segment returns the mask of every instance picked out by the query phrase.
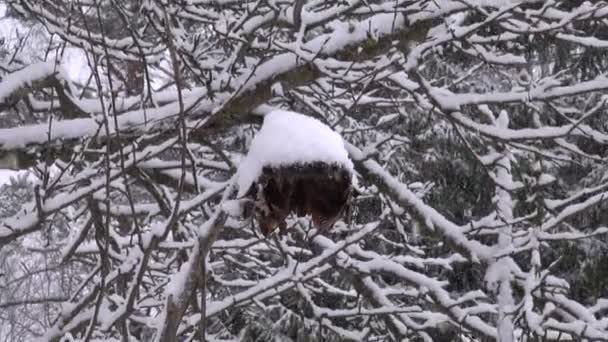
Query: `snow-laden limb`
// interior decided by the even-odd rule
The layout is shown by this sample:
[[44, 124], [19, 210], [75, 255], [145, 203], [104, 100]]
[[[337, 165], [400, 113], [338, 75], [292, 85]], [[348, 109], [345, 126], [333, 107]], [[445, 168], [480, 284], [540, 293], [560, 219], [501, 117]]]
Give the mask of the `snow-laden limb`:
[[17, 92], [26, 87], [30, 87], [37, 82], [43, 83], [46, 78], [54, 76], [60, 73], [57, 65], [53, 60], [48, 62], [42, 62], [30, 65], [18, 71], [13, 72], [7, 75], [4, 75], [0, 81], [0, 109], [6, 104], [7, 100]]
[[[395, 31], [405, 27], [405, 22], [416, 23], [423, 23], [437, 16], [463, 9], [462, 4], [450, 1], [438, 8], [430, 5], [424, 12], [414, 13], [406, 20], [399, 15], [394, 19], [391, 14], [379, 14], [348, 27], [335, 26], [333, 32], [319, 36], [303, 45], [298, 54], [288, 53], [278, 55], [258, 65], [249, 73], [244, 70], [243, 75], [235, 81], [242, 96], [218, 92], [225, 76], [216, 77], [221, 81], [213, 83], [213, 92], [223, 101], [231, 101], [225, 112], [241, 110], [243, 105], [238, 98], [245, 96], [255, 99], [255, 103], [261, 103], [261, 94], [253, 95], [245, 92], [264, 88], [267, 81], [282, 75], [289, 75], [289, 79], [298, 80], [289, 73], [296, 70], [301, 66], [301, 72], [310, 72], [309, 68], [314, 66], [309, 62], [302, 64], [302, 60], [309, 60], [318, 55], [335, 55], [368, 39], [367, 32], [372, 31], [377, 39], [389, 39]], [[66, 139], [90, 136], [97, 132], [98, 124], [93, 120], [55, 122], [50, 139]], [[46, 142], [36, 138], [43, 135], [49, 128], [45, 125], [0, 132], [1, 137], [11, 137], [0, 143], [6, 149], [20, 147], [35, 143], [39, 144]], [[119, 129], [136, 127], [143, 124], [173, 117], [176, 112], [169, 107], [165, 107], [161, 111], [165, 115], [155, 115], [155, 109], [138, 110], [119, 120]], [[458, 102], [455, 107], [473, 103], [468, 98], [487, 103], [501, 103], [512, 101], [529, 101], [530, 91], [503, 95], [498, 94], [496, 98], [484, 100], [484, 96], [495, 96], [491, 94], [453, 94], [452, 102]], [[542, 95], [547, 97], [572, 95], [577, 93], [601, 90], [604, 82], [598, 79], [585, 84], [569, 87], [559, 91], [552, 89], [550, 94]], [[198, 104], [198, 112], [208, 112], [224, 106], [218, 103]], [[81, 34], [72, 27], [65, 27], [61, 31], [65, 37], [77, 37], [82, 40]], [[134, 49], [133, 41], [116, 42], [113, 48], [126, 47]], [[44, 10], [26, 6], [23, 10], [32, 10], [50, 21], [49, 13], [36, 12]], [[552, 136], [561, 135], [573, 127], [564, 127], [558, 132], [553, 132]], [[479, 7], [494, 6], [491, 2], [479, 2]], [[330, 15], [334, 16], [356, 4], [352, 4]], [[536, 134], [531, 134], [530, 139], [548, 134], [540, 132]], [[531, 100], [546, 98], [539, 95]], [[193, 97], [198, 100], [205, 93]], [[139, 43], [140, 48], [147, 45]], [[177, 98], [173, 97], [173, 102], [177, 102]], [[309, 51], [305, 56], [303, 51]], [[475, 30], [474, 26], [468, 30]], [[445, 32], [441, 37], [446, 37]], [[379, 40], [378, 45], [383, 45]], [[230, 108], [231, 104], [236, 108]]]
[[544, 202], [550, 210], [560, 210], [578, 200], [588, 198], [605, 190], [608, 186], [608, 182], [603, 182], [596, 186], [592, 187], [584, 188], [575, 192], [566, 198], [560, 199], [555, 199], [545, 198]]
[[546, 221], [541, 227], [543, 231], [551, 230], [553, 228], [557, 225], [565, 220], [569, 217], [585, 210], [600, 203], [605, 202], [608, 198], [608, 192], [601, 192], [601, 193], [594, 195], [579, 203], [571, 204], [564, 208], [555, 215], [551, 219]]
[[576, 336], [590, 339], [604, 341], [608, 340], [608, 319], [597, 320], [589, 309], [561, 294], [550, 294], [545, 295], [553, 304], [554, 302], [555, 307], [563, 307], [566, 312], [563, 316], [566, 316], [565, 320], [561, 321], [550, 317], [546, 322], [543, 323], [543, 328], [549, 331], [553, 331], [553, 335], [562, 332], [572, 337]]
[[[53, 121], [49, 128], [49, 123], [0, 129], [0, 148], [4, 150], [10, 150], [24, 148], [30, 145], [38, 145], [63, 140], [69, 144], [71, 140], [75, 140], [92, 137], [106, 138], [106, 134], [102, 127], [102, 123], [93, 117]], [[115, 135], [117, 131], [128, 132], [144, 132], [153, 128], [164, 120], [176, 117], [179, 113], [179, 105], [175, 101], [157, 108], [139, 109], [127, 112], [117, 116], [118, 126], [110, 125], [109, 130], [110, 135]], [[190, 108], [199, 101], [204, 92], [194, 93], [184, 99], [186, 109]]]
[[[233, 94], [219, 92], [225, 85], [222, 80], [229, 78], [227, 69], [213, 84], [215, 88], [212, 92], [217, 95], [218, 101], [200, 101], [207, 93], [202, 89], [187, 96], [185, 106], [192, 115], [208, 114], [212, 112], [219, 116], [236, 111], [250, 110], [270, 97], [265, 88], [270, 80], [276, 81], [279, 76], [297, 82], [309, 81], [312, 66], [310, 62], [303, 63], [300, 57], [292, 53], [284, 53], [276, 56], [251, 69], [242, 71], [243, 76], [233, 81], [240, 92]], [[368, 39], [367, 33], [371, 26], [378, 39], [391, 39], [394, 33], [404, 29], [408, 32], [403, 16], [395, 23], [391, 14], [379, 14], [355, 24], [355, 31], [345, 27], [336, 27], [334, 32], [319, 36], [307, 43], [302, 49], [315, 52], [309, 55], [312, 57], [319, 54], [332, 55], [341, 52], [347, 53], [349, 48], [355, 48], [360, 43]], [[34, 144], [43, 144], [49, 140], [85, 138], [99, 134], [104, 135], [103, 130], [99, 130], [100, 124], [93, 119], [55, 121], [52, 131], [48, 133], [48, 125], [36, 125], [17, 128], [0, 130], [0, 148], [7, 150], [14, 149]], [[172, 102], [160, 108], [150, 108], [136, 110], [120, 115], [118, 128], [111, 126], [110, 134], [114, 134], [116, 130], [140, 130], [142, 126], [177, 117], [178, 100], [175, 96]], [[433, 18], [432, 14], [420, 21]], [[131, 43], [121, 43], [116, 46], [129, 45]], [[48, 18], [47, 14], [35, 12]], [[31, 10], [29, 6], [23, 10]], [[409, 39], [407, 35], [401, 39]], [[63, 32], [67, 37], [70, 33]], [[78, 40], [81, 34], [76, 34]], [[224, 109], [218, 113], [219, 108]]]
[[[203, 256], [192, 250], [189, 261], [183, 266], [165, 291], [167, 303], [165, 311], [159, 316], [159, 323], [155, 325], [161, 328], [156, 340], [171, 340], [176, 333], [180, 319], [186, 307], [186, 298], [190, 298], [193, 284], [199, 269], [201, 260], [205, 260]], [[302, 280], [310, 276], [309, 271], [322, 272], [328, 268], [323, 266], [331, 256], [347, 246], [360, 240], [375, 229], [378, 224], [373, 224], [362, 230], [338, 245], [335, 249], [322, 254], [315, 258], [305, 263], [293, 265], [294, 269], [287, 269], [271, 279], [259, 284], [241, 294], [243, 299], [229, 298], [222, 303], [208, 303], [207, 314], [210, 318], [220, 311], [224, 305], [235, 305], [242, 300], [263, 299], [266, 291], [272, 288], [279, 292], [275, 287], [280, 285], [284, 282], [300, 278], [293, 273], [297, 270], [302, 276]], [[199, 242], [201, 246], [211, 247], [212, 241], [211, 237], [217, 229], [203, 230], [201, 238], [207, 242]], [[344, 336], [352, 335], [350, 339], [357, 340], [361, 335], [353, 335], [353, 332], [347, 332], [336, 327]], [[217, 219], [211, 218], [211, 227], [217, 225]], [[286, 290], [296, 284], [292, 284], [282, 290]], [[226, 191], [224, 197], [231, 192]], [[194, 244], [196, 249], [199, 244]], [[205, 223], [204, 227], [209, 225]]]
[[[283, 283], [299, 279], [305, 279], [328, 269], [329, 265], [325, 264], [343, 249], [350, 245], [359, 241], [365, 237], [378, 227], [377, 223], [368, 225], [350, 236], [346, 239], [336, 244], [329, 249], [325, 249], [321, 254], [304, 263], [290, 265], [290, 267], [283, 270], [278, 274], [271, 278], [267, 279], [252, 287], [238, 294], [228, 297], [223, 300], [215, 302], [208, 303], [207, 315], [211, 316], [232, 305], [241, 303], [244, 301], [250, 300], [260, 295], [268, 294], [269, 291], [277, 291]], [[295, 284], [289, 285], [294, 286]]]
[[405, 207], [411, 207], [423, 219], [423, 224], [427, 225], [429, 229], [439, 229], [450, 241], [459, 246], [464, 247], [474, 260], [488, 260], [491, 256], [491, 248], [477, 241], [469, 239], [464, 233], [462, 228], [447, 219], [433, 208], [427, 205], [410, 190], [407, 185], [402, 183], [385, 170], [376, 162], [372, 160], [361, 160], [361, 150], [351, 144], [347, 144], [347, 148], [354, 162], [357, 169], [360, 173], [369, 175], [373, 181], [376, 181], [378, 186], [384, 188], [387, 193], [391, 195], [395, 201]]
[[566, 136], [579, 136], [595, 140], [600, 143], [608, 143], [608, 135], [593, 129], [583, 124], [579, 125], [575, 124], [571, 124], [560, 126], [548, 126], [540, 128], [530, 128], [514, 129], [504, 128], [498, 129], [490, 125], [478, 123], [457, 112], [450, 115], [466, 128], [478, 131], [485, 135], [499, 139], [503, 141], [514, 141], [540, 139], [551, 139], [562, 138]]
[[213, 242], [215, 237], [221, 230], [226, 218], [225, 214], [220, 209], [203, 225], [204, 231], [202, 236], [195, 240], [189, 259], [180, 267], [179, 271], [172, 276], [170, 282], [165, 286], [164, 296], [166, 303], [158, 316], [154, 325], [157, 329], [155, 336], [155, 341], [176, 341], [181, 320], [188, 305], [190, 300], [198, 297], [192, 295], [196, 292], [198, 286], [205, 286], [205, 276], [203, 273], [202, 263], [206, 262], [207, 255]]
[[[545, 82], [549, 84], [543, 84], [539, 81], [540, 85], [534, 85], [529, 89], [515, 89], [509, 92], [473, 93], [449, 93], [450, 96], [447, 103], [449, 108], [462, 108], [466, 106], [484, 104], [492, 104], [533, 101], [544, 101], [581, 94], [592, 92], [600, 92], [608, 88], [608, 78], [602, 74], [590, 80], [571, 85], [562, 85], [558, 80], [548, 79], [556, 83]], [[431, 87], [430, 90], [438, 95], [439, 88]]]
[[[486, 104], [507, 104], [513, 102], [525, 103], [531, 101], [540, 101], [571, 96], [604, 90], [608, 85], [608, 80], [603, 75], [594, 80], [575, 85], [562, 87], [557, 90], [555, 88], [536, 90], [532, 92], [514, 91], [510, 93], [464, 94], [454, 93], [444, 88], [438, 88], [431, 86], [420, 74], [414, 74], [416, 80], [429, 97], [430, 101], [424, 105], [431, 110], [435, 110], [435, 106], [439, 107], [440, 111], [467, 129], [477, 131], [486, 136], [498, 139], [502, 141], [514, 141], [540, 139], [556, 139], [568, 136], [578, 136], [591, 139], [601, 144], [608, 144], [608, 135], [583, 123], [579, 122], [558, 126], [548, 126], [529, 128], [512, 129], [508, 127], [498, 127], [492, 124], [480, 123], [470, 118], [462, 112], [464, 106]], [[485, 98], [497, 96], [494, 98]]]
[[331, 310], [325, 310], [317, 306], [314, 302], [312, 298], [306, 288], [301, 284], [297, 284], [296, 288], [304, 300], [306, 300], [308, 304], [312, 309], [314, 318], [321, 321], [321, 324], [327, 327], [332, 331], [343, 338], [355, 341], [364, 339], [369, 333], [369, 328], [357, 329], [351, 329], [347, 330], [334, 325], [327, 314], [327, 311], [333, 311]]
[[[369, 275], [357, 281], [356, 281], [354, 285], [358, 292], [363, 294], [369, 301], [378, 307], [395, 306], [390, 301], [387, 296], [377, 284], [373, 280]], [[408, 332], [408, 327], [404, 323], [411, 323], [410, 327], [415, 327], [418, 325], [410, 319], [406, 313], [399, 313], [398, 317], [391, 315], [386, 319], [388, 328], [395, 336], [406, 336]]]
[[[4, 111], [14, 106], [20, 102], [25, 102], [32, 110], [41, 112], [52, 111], [59, 109], [63, 118], [76, 118], [88, 116], [83, 101], [73, 95], [74, 87], [67, 74], [66, 70], [59, 64], [57, 60], [49, 59], [48, 61], [35, 63], [26, 66], [16, 71], [5, 74], [0, 82], [0, 111]], [[57, 97], [50, 101], [39, 101], [30, 94], [34, 92], [39, 92], [50, 87]], [[6, 138], [16, 138], [10, 135]]]
[[[144, 273], [148, 268], [155, 252], [161, 243], [168, 236], [173, 224], [173, 218], [168, 218], [163, 222], [158, 222], [147, 231], [141, 235], [141, 240], [124, 239], [125, 245], [131, 251], [125, 255], [113, 256], [121, 261], [117, 271], [106, 276], [104, 284], [110, 284], [116, 281], [121, 274], [133, 274], [133, 278], [128, 284], [124, 298], [112, 298], [114, 308], [105, 307], [102, 315], [97, 316], [92, 313], [96, 309], [90, 308], [91, 315], [83, 317], [74, 316], [72, 312], [66, 313], [66, 318], [55, 326], [43, 340], [50, 341], [70, 331], [76, 323], [81, 324], [88, 321], [92, 325], [99, 323], [102, 330], [107, 331], [124, 320], [133, 310], [137, 310], [140, 303], [136, 299], [143, 281]], [[220, 210], [201, 227], [201, 235], [190, 248], [198, 248], [192, 251], [191, 263], [185, 263], [174, 282], [168, 285], [165, 308], [170, 314], [164, 313], [156, 326], [159, 330], [159, 335], [163, 336], [163, 341], [174, 340], [181, 316], [188, 303], [189, 294], [198, 283], [200, 274], [200, 262], [205, 259], [199, 253], [208, 253], [211, 245], [222, 227], [226, 217], [224, 213]], [[178, 218], [209, 199], [213, 195], [218, 193], [216, 189], [182, 204], [179, 211], [175, 212], [174, 217]], [[100, 296], [104, 293], [93, 292], [81, 306], [91, 305], [96, 296]], [[219, 189], [224, 191], [224, 198], [233, 191], [232, 187], [224, 186]], [[78, 310], [80, 306], [73, 306], [73, 310]]]
[[[468, 310], [458, 306], [464, 302], [454, 301], [443, 288], [445, 284], [421, 274], [408, 269], [389, 259], [378, 256], [368, 261], [363, 262], [353, 258], [353, 256], [359, 254], [355, 246], [350, 246], [338, 255], [337, 265], [346, 269], [354, 268], [365, 274], [373, 274], [377, 272], [389, 272], [409, 283], [415, 284], [415, 289], [423, 289], [429, 293], [457, 324], [461, 324], [491, 337], [496, 336], [496, 331], [475, 315], [469, 315]], [[417, 313], [401, 313], [395, 316], [402, 322], [396, 325], [405, 324], [401, 331], [406, 327], [416, 330], [437, 326], [449, 320], [443, 314], [425, 311]], [[369, 278], [365, 278], [362, 284], [370, 291], [369, 295], [378, 300], [378, 304], [384, 306], [393, 305], [383, 292], [385, 292]], [[334, 243], [330, 240], [319, 237], [314, 241], [326, 248], [333, 247]], [[425, 324], [418, 324], [412, 317], [425, 320]]]
[[[47, 199], [38, 207], [36, 203], [32, 203], [24, 208], [17, 214], [12, 217], [3, 220], [0, 227], [0, 247], [13, 240], [37, 230], [41, 229], [46, 217], [90, 195], [96, 191], [103, 188], [106, 184], [106, 175], [98, 177], [94, 177], [87, 180], [87, 185], [80, 187], [75, 191], [69, 193], [61, 192], [52, 197]], [[175, 140], [171, 139], [158, 146], [151, 146], [135, 154], [125, 161], [125, 167], [129, 168], [136, 164], [137, 160], [145, 160], [146, 158], [153, 157], [175, 144]], [[109, 176], [110, 180], [118, 179], [122, 174], [122, 170], [115, 170]]]
[[[485, 279], [490, 289], [496, 293], [497, 297], [498, 316], [497, 320], [498, 334], [498, 342], [513, 342], [515, 326], [512, 313], [515, 307], [512, 285], [513, 276], [510, 265], [514, 263], [510, 255], [502, 255], [506, 251], [513, 250], [513, 230], [510, 224], [514, 217], [513, 211], [514, 203], [509, 191], [513, 188], [512, 168], [510, 159], [511, 155], [508, 148], [504, 148], [501, 152], [493, 172], [495, 176], [493, 178], [497, 185], [495, 193], [495, 202], [498, 219], [503, 222], [503, 226], [498, 229], [498, 241], [495, 247], [497, 253], [496, 258], [487, 269]], [[510, 119], [507, 111], [501, 111], [495, 121], [495, 125], [499, 128], [508, 128]]]

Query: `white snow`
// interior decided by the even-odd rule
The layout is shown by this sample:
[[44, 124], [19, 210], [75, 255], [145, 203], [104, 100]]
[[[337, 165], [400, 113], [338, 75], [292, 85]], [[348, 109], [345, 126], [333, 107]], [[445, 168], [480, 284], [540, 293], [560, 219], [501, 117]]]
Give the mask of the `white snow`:
[[243, 202], [238, 200], [230, 200], [223, 202], [221, 207], [223, 211], [232, 217], [239, 217], [242, 215], [243, 209]]
[[59, 72], [54, 61], [43, 62], [30, 65], [20, 70], [4, 76], [0, 84], [0, 103], [4, 102], [6, 98], [16, 91], [18, 88], [31, 85], [35, 81], [40, 80], [57, 72]]
[[353, 163], [348, 157], [342, 137], [330, 128], [318, 120], [298, 113], [281, 110], [275, 110], [266, 115], [262, 127], [253, 140], [247, 155], [239, 165], [237, 182], [238, 186], [238, 197], [243, 196], [254, 182], [261, 174], [263, 167], [268, 166], [275, 167], [298, 164], [304, 164], [312, 162], [324, 162], [341, 166], [353, 173]]

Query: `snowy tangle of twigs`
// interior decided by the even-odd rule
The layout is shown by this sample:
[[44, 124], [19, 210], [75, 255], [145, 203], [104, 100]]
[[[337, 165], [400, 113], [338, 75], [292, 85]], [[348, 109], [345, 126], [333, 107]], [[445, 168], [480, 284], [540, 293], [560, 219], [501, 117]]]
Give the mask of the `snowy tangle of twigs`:
[[[37, 178], [0, 188], [0, 340], [39, 341], [530, 341], [608, 341], [608, 295], [600, 267], [605, 264], [608, 133], [606, 118], [608, 7], [604, 1], [388, 0], [267, 1], [200, 0], [178, 1], [142, 0], [11, 0], [0, 3], [2, 34], [6, 36], [0, 48], [0, 168], [29, 169]], [[289, 166], [303, 160], [325, 163], [306, 180], [308, 169], [267, 177], [278, 168], [246, 167], [258, 132], [264, 130], [263, 116], [290, 111], [315, 118], [331, 131], [318, 140], [297, 138], [306, 128], [303, 119], [264, 135], [269, 141], [282, 134], [286, 155], [270, 154]], [[279, 212], [269, 224], [241, 218], [237, 202], [253, 188], [252, 202], [267, 198], [269, 179], [273, 179]], [[284, 234], [263, 235], [278, 224], [286, 228]], [[307, 141], [296, 150], [287, 147], [293, 141]], [[243, 180], [242, 170], [257, 170]], [[343, 214], [352, 206], [352, 220]], [[316, 226], [324, 234], [309, 234]]]

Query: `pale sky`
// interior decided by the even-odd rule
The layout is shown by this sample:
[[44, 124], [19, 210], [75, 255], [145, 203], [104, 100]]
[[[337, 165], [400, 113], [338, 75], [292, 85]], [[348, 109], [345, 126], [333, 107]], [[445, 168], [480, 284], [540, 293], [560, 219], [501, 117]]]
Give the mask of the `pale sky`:
[[[62, 60], [62, 66], [70, 79], [76, 79], [83, 82], [88, 78], [89, 72], [86, 67], [84, 56], [80, 50], [71, 48], [67, 48]], [[15, 28], [19, 25], [18, 21], [10, 18], [3, 18], [6, 12], [6, 5], [0, 0], [0, 38], [4, 38], [8, 41], [15, 37]], [[0, 169], [0, 185], [7, 183], [11, 177], [28, 171], [21, 171], [17, 172], [10, 170], [6, 170]]]
[[[11, 33], [12, 20], [2, 18], [0, 21], [0, 37], [10, 37]], [[16, 175], [17, 173], [13, 171], [9, 170], [4, 170], [0, 169], [0, 185], [8, 182], [10, 177]], [[0, 18], [4, 16], [6, 11], [6, 7], [4, 3], [0, 3]]]
[[0, 169], [0, 186], [6, 183], [8, 183], [11, 176], [15, 176], [19, 173], [14, 171], [8, 170], [4, 170]]

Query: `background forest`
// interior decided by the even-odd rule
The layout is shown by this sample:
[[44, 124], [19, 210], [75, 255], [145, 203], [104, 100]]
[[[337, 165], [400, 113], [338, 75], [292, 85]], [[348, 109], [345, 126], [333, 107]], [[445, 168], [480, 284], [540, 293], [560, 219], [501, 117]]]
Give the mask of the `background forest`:
[[[0, 188], [0, 341], [347, 341], [608, 341], [608, 114], [608, 3], [603, 1], [433, 0], [8, 0], [0, 3], [0, 169], [22, 170]], [[286, 234], [263, 237], [255, 220], [231, 210], [236, 199], [235, 174], [266, 113], [282, 108], [315, 117], [341, 134], [355, 168], [358, 193], [352, 214], [325, 233], [316, 235], [309, 218], [290, 217]]]

